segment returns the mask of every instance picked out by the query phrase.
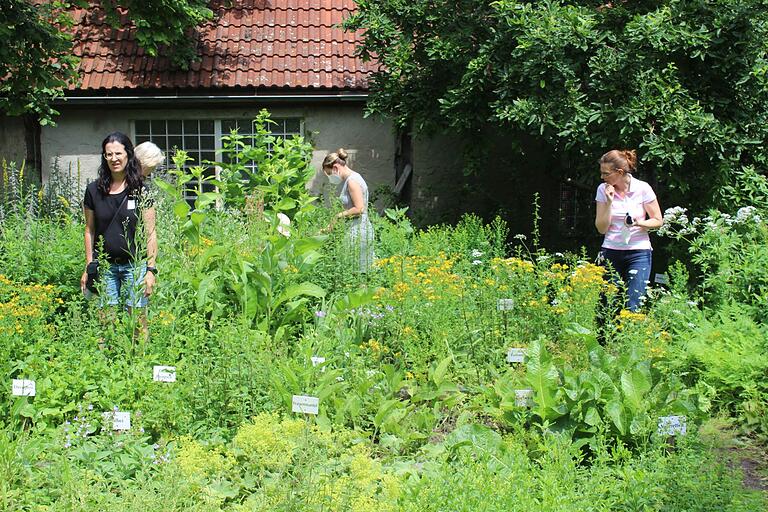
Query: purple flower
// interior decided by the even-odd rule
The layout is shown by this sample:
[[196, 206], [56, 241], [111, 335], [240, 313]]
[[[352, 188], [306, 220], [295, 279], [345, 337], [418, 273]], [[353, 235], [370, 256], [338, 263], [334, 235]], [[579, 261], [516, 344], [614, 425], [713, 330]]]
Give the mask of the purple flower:
[[64, 448], [69, 448], [71, 447], [71, 443], [70, 442], [66, 442], [64, 445]]
[[93, 405], [91, 404], [90, 403], [87, 407], [87, 408], [89, 411], [93, 410]]
[[390, 305], [387, 305], [386, 307], [387, 311], [391, 312], [394, 311], [394, 307]]
[[322, 311], [323, 310], [319, 310], [315, 312], [315, 316], [318, 318], [322, 318], [326, 317], [326, 312]]

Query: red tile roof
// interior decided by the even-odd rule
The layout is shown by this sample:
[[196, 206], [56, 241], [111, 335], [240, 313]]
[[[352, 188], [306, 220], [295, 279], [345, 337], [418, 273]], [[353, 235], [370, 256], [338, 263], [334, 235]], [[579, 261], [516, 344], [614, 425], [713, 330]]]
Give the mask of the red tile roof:
[[135, 40], [135, 28], [123, 13], [119, 29], [112, 29], [100, 8], [73, 10], [75, 22], [74, 51], [82, 59], [80, 66], [82, 81], [73, 91], [115, 90], [124, 89], [257, 88], [366, 90], [368, 76], [375, 66], [364, 63], [353, 54], [361, 34], [345, 32], [337, 27], [355, 8], [354, 0], [234, 0], [231, 7], [215, 7], [215, 20], [198, 28], [198, 54], [201, 58], [186, 71], [173, 68], [167, 56], [149, 57]]

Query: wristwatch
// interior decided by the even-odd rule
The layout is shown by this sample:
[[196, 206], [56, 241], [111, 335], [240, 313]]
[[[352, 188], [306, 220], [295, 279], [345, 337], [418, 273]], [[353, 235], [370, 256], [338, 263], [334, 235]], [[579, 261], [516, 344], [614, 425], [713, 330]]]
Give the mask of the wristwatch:
[[156, 276], [158, 273], [158, 271], [156, 267], [151, 266], [147, 266], [146, 269], [147, 271], [152, 273]]

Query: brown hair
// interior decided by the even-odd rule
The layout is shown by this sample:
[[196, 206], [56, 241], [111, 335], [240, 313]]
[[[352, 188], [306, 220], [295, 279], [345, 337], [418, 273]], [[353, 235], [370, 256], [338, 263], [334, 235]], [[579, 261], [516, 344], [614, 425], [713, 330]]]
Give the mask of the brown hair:
[[322, 168], [325, 169], [332, 166], [337, 163], [339, 163], [343, 165], [347, 165], [348, 153], [344, 148], [340, 148], [335, 152], [328, 153], [324, 159], [322, 164]]
[[637, 158], [635, 150], [618, 150], [614, 149], [602, 155], [598, 162], [600, 164], [612, 164], [617, 169], [622, 169], [628, 173], [633, 173], [637, 168]]

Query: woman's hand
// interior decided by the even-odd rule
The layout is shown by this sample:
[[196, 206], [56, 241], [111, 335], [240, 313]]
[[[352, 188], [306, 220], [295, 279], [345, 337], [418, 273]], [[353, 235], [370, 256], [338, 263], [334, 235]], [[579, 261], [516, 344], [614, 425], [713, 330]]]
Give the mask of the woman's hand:
[[607, 184], [606, 184], [604, 189], [605, 195], [609, 204], [613, 201], [615, 194], [615, 189], [613, 185]]
[[85, 294], [86, 290], [86, 285], [88, 278], [88, 276], [87, 271], [84, 271], [81, 277], [80, 284], [81, 292]]
[[145, 273], [144, 282], [144, 296], [147, 297], [151, 296], [156, 282], [156, 277], [154, 273], [149, 271]]

